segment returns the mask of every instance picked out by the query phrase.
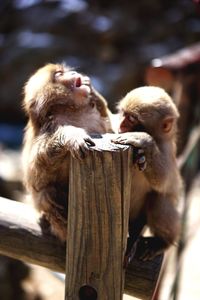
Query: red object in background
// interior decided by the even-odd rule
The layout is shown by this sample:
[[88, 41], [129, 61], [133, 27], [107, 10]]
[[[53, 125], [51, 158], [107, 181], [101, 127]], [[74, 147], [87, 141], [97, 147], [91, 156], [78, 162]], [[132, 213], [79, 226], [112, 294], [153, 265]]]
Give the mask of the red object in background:
[[192, 0], [195, 5], [197, 13], [200, 14], [200, 0]]

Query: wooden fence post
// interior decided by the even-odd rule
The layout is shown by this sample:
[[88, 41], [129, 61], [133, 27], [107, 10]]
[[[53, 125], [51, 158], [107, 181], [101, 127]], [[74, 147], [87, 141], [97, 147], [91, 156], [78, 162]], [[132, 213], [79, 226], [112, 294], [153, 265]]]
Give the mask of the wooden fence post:
[[118, 300], [122, 299], [124, 287], [124, 275], [123, 262], [126, 246], [128, 227], [129, 206], [132, 157], [132, 151], [131, 147], [111, 144], [109, 138], [110, 134], [102, 137], [94, 139], [96, 145], [85, 160], [81, 162], [75, 159], [71, 158], [70, 175], [69, 206], [68, 209], [68, 225], [66, 263], [66, 287], [65, 300]]

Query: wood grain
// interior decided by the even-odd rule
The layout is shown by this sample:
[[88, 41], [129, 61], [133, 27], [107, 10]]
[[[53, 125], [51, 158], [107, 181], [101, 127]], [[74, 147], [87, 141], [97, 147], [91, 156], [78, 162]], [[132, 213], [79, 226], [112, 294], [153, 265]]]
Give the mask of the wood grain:
[[66, 272], [68, 275], [66, 279], [66, 300], [91, 299], [79, 297], [79, 291], [81, 287], [86, 285], [92, 287], [96, 292], [99, 299], [109, 299], [118, 300], [122, 299], [124, 287], [124, 277], [123, 260], [125, 252], [128, 230], [129, 205], [130, 195], [132, 151], [128, 146], [119, 147], [110, 143], [109, 139], [104, 138], [94, 139], [96, 145], [86, 159], [82, 162], [72, 158], [71, 160], [70, 173], [68, 219], [68, 241], [67, 245], [66, 268]]
[[[58, 272], [65, 273], [65, 245], [61, 244], [59, 240], [58, 240], [50, 234], [43, 232], [39, 224], [38, 215], [33, 207], [29, 205], [10, 200], [0, 197], [0, 254], [4, 255], [30, 263], [42, 266]], [[154, 260], [150, 261], [144, 262], [135, 257], [134, 258], [126, 271], [125, 278], [125, 292], [141, 299], [151, 299], [152, 293], [155, 287], [161, 266], [162, 256], [158, 256]]]
[[[96, 143], [87, 159], [82, 162], [72, 159], [71, 161], [70, 188], [69, 223], [67, 245], [67, 253], [66, 246], [49, 233], [41, 228], [38, 213], [29, 205], [13, 201], [0, 197], [0, 253], [27, 262], [46, 267], [55, 271], [65, 273], [65, 261], [67, 256], [66, 279], [66, 299], [77, 299], [77, 293], [84, 284], [94, 287], [99, 299], [120, 299], [123, 292], [124, 278], [124, 272], [122, 265], [126, 244], [130, 189], [130, 167], [132, 163], [132, 150], [127, 146], [114, 145], [110, 143], [110, 136], [106, 135], [103, 139], [99, 137], [94, 138]], [[153, 261], [143, 262], [136, 255], [126, 271], [124, 291], [129, 294], [142, 299], [151, 299], [159, 274], [163, 256], [158, 256]]]

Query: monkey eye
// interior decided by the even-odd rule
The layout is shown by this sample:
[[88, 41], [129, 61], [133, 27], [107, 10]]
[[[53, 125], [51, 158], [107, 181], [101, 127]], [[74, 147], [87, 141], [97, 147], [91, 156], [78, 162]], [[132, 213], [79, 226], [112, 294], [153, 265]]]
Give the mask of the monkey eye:
[[142, 132], [147, 132], [145, 127], [141, 124], [136, 124], [133, 129], [133, 131]]
[[56, 71], [54, 74], [54, 77], [55, 79], [63, 75], [63, 71], [59, 70], [60, 71]]
[[128, 115], [127, 117], [130, 122], [135, 123], [136, 119], [133, 115]]
[[67, 72], [70, 73], [71, 76], [73, 76], [77, 74], [77, 72], [72, 70], [72, 71]]

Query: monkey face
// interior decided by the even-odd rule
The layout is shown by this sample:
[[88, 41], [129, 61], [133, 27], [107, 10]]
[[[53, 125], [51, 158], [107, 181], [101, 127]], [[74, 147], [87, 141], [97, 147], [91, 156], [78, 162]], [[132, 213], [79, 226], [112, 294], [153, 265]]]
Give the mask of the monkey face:
[[68, 67], [64, 65], [56, 64], [48, 64], [42, 68], [37, 71], [29, 80], [26, 85], [24, 90], [25, 96], [23, 105], [25, 110], [29, 116], [35, 123], [39, 124], [43, 124], [47, 119], [51, 115], [60, 114], [64, 114], [68, 110], [79, 110], [90, 105], [91, 99], [91, 83], [89, 78], [79, 73], [74, 71]]
[[139, 120], [137, 116], [123, 111], [120, 114], [120, 120], [118, 132], [120, 133], [129, 132], [135, 132], [133, 131], [142, 132], [146, 132], [146, 129], [144, 125]]
[[75, 104], [81, 105], [83, 100], [87, 99], [91, 92], [91, 85], [89, 77], [83, 75], [72, 70], [67, 70], [69, 69], [61, 67], [57, 69], [59, 70], [54, 71], [53, 76], [53, 80], [56, 84], [60, 84], [62, 85], [73, 94], [74, 105]]
[[27, 110], [32, 103], [37, 102], [38, 107], [41, 107], [45, 105], [45, 102], [48, 102], [48, 105], [55, 104], [63, 104], [71, 106], [73, 105], [77, 106], [81, 106], [89, 103], [89, 96], [91, 92], [91, 85], [90, 80], [88, 77], [76, 72], [72, 70], [66, 66], [57, 64], [49, 64], [44, 67], [40, 69], [30, 78], [25, 87], [25, 96], [24, 103]]
[[179, 115], [176, 107], [169, 95], [162, 89], [157, 87], [140, 87], [129, 92], [119, 103], [118, 108], [121, 118], [118, 132], [120, 133], [138, 131], [146, 132], [155, 137], [161, 138], [165, 138], [170, 137], [176, 132], [176, 121]]

